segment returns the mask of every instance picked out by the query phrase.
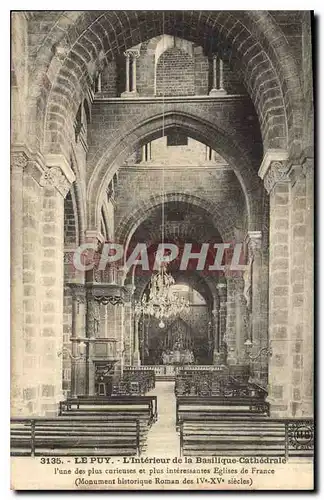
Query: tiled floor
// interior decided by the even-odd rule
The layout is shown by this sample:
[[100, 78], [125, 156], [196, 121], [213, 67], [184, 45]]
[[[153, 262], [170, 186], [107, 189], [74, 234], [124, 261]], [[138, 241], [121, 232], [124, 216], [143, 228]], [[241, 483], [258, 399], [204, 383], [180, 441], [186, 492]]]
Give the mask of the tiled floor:
[[156, 395], [158, 404], [158, 419], [156, 423], [152, 425], [147, 438], [147, 447], [145, 455], [152, 456], [171, 456], [177, 456], [179, 453], [179, 435], [176, 431], [175, 425], [176, 415], [176, 400], [174, 392], [174, 381], [168, 382], [158, 381], [154, 390], [149, 393], [149, 395]]

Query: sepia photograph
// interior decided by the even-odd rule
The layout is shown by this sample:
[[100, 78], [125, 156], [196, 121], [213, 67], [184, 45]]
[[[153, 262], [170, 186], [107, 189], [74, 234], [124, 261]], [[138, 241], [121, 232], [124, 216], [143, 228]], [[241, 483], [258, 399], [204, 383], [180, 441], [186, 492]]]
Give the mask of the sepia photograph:
[[10, 12], [11, 77], [10, 196], [11, 251], [10, 456], [11, 490], [195, 490], [199, 491], [314, 490], [314, 94], [315, 80], [314, 55], [315, 17], [312, 10], [14, 10]]

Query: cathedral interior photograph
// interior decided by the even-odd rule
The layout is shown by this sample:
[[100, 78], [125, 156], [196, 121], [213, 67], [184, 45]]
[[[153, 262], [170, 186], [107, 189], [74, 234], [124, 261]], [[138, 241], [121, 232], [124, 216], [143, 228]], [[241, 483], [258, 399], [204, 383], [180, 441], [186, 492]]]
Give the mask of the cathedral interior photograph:
[[312, 11], [57, 11], [11, 11], [11, 457], [97, 456], [276, 456], [291, 462], [314, 460], [313, 378], [314, 374], [314, 255], [314, 189]]

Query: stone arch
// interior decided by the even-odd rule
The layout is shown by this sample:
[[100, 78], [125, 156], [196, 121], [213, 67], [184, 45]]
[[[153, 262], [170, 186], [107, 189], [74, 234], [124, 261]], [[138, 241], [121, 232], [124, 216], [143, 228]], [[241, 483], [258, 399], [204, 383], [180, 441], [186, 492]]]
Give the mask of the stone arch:
[[72, 185], [64, 200], [64, 245], [65, 249], [70, 248], [76, 248], [79, 244], [79, 235], [78, 220], [76, 202], [74, 186]]
[[162, 195], [156, 195], [141, 201], [136, 209], [132, 211], [132, 214], [124, 218], [116, 229], [115, 238], [118, 243], [125, 245], [127, 247], [133, 234], [138, 226], [149, 216], [151, 210], [155, 208], [163, 202], [184, 202], [203, 209], [211, 218], [218, 230], [223, 241], [229, 241], [235, 238], [233, 225], [227, 215], [224, 215], [219, 209], [216, 203], [211, 202], [190, 194], [173, 192], [168, 192], [162, 198]]
[[246, 154], [236, 143], [223, 132], [219, 130], [211, 123], [185, 113], [177, 113], [169, 112], [164, 116], [160, 115], [139, 124], [128, 130], [119, 130], [119, 137], [115, 143], [111, 144], [111, 142], [103, 144], [102, 151], [98, 151], [98, 160], [94, 171], [89, 181], [87, 194], [88, 210], [88, 222], [89, 228], [97, 230], [100, 218], [100, 211], [105, 195], [105, 189], [111, 179], [120, 166], [139, 144], [144, 144], [161, 136], [161, 131], [176, 127], [180, 129], [189, 136], [209, 146], [220, 153], [233, 169], [237, 176], [245, 197], [247, 214], [250, 227], [258, 225], [258, 221], [254, 220], [255, 213], [251, 208], [262, 191], [261, 181], [256, 175], [251, 163], [251, 159]]
[[78, 221], [78, 239], [80, 245], [85, 241], [86, 219], [86, 203], [84, 190], [82, 180], [82, 176], [80, 171], [76, 154], [73, 147], [71, 147], [70, 154], [70, 162], [72, 170], [74, 173], [76, 178], [71, 189], [73, 188], [75, 202], [75, 206], [76, 214]]
[[[44, 149], [53, 151], [62, 150], [61, 143], [67, 140], [71, 133], [69, 115], [74, 110], [76, 99], [85, 94], [92, 80], [93, 65], [102, 64], [102, 58], [111, 59], [114, 55], [150, 38], [164, 33], [187, 39], [203, 46], [206, 53], [218, 52], [221, 57], [226, 57], [241, 74], [259, 116], [265, 148], [297, 148], [300, 141], [302, 120], [301, 108], [302, 96], [297, 66], [287, 41], [281, 29], [268, 11], [226, 11], [204, 12], [198, 11], [112, 12], [89, 12], [78, 20], [78, 30], [74, 29], [73, 23], [60, 40], [55, 52], [59, 62], [57, 71], [48, 76], [51, 84], [47, 96], [47, 110], [44, 132], [46, 132]], [[42, 66], [42, 74], [48, 70], [52, 58], [46, 53], [45, 61], [46, 69]]]
[[11, 133], [11, 139], [13, 143], [24, 143], [27, 125], [25, 111], [27, 98], [26, 89], [28, 82], [28, 69], [27, 65], [28, 57], [28, 43], [27, 22], [26, 17], [20, 16], [18, 12], [12, 12], [12, 21], [11, 26], [12, 34], [11, 39], [12, 43], [11, 50]]

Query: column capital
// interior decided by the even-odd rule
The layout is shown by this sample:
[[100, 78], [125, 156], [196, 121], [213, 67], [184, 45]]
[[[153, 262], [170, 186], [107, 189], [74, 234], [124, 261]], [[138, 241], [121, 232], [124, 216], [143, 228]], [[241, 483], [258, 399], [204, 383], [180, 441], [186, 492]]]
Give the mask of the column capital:
[[132, 58], [139, 58], [140, 54], [140, 50], [138, 49], [129, 49], [124, 52], [124, 56], [127, 58], [131, 57]]
[[100, 231], [88, 229], [85, 232], [85, 240], [88, 242], [94, 243], [98, 242], [98, 243], [102, 244], [105, 242], [105, 238]]
[[11, 169], [15, 168], [24, 170], [23, 169], [27, 166], [29, 160], [30, 154], [29, 150], [25, 147], [24, 146], [18, 147], [20, 146], [16, 147], [13, 147], [11, 150], [10, 159], [10, 163]]
[[227, 297], [227, 285], [224, 283], [217, 283], [216, 287], [218, 291], [220, 303], [221, 306], [224, 303], [226, 303]]
[[211, 311], [212, 312], [212, 316], [215, 318], [217, 318], [219, 313], [219, 308], [216, 308]]
[[80, 284], [74, 283], [69, 283], [68, 285], [71, 289], [72, 293], [72, 297], [78, 301], [80, 303], [85, 303], [86, 299], [86, 289], [85, 284], [79, 283]]
[[306, 157], [303, 162], [302, 165], [302, 170], [304, 175], [307, 176], [307, 174], [308, 174], [314, 171], [314, 158], [310, 157]]
[[262, 232], [260, 231], [248, 231], [246, 238], [246, 242], [248, 246], [249, 251], [253, 254], [258, 250], [260, 250], [262, 245]]
[[64, 155], [60, 154], [49, 154], [44, 157], [43, 155], [38, 152], [30, 150], [27, 146], [22, 144], [23, 145], [14, 145], [11, 149], [11, 168], [18, 168], [25, 169], [41, 187], [55, 187], [64, 198], [66, 196], [72, 184], [75, 180], [75, 175]]
[[61, 195], [65, 198], [72, 184], [75, 180], [75, 175], [64, 155], [58, 154], [50, 154], [45, 156], [45, 163], [44, 170], [39, 180], [39, 184], [43, 187], [55, 187], [59, 191]]
[[289, 179], [288, 175], [287, 175], [290, 168], [288, 162], [288, 153], [286, 150], [278, 149], [269, 149], [265, 154], [262, 163], [258, 172], [259, 177], [264, 181], [264, 186], [266, 190], [269, 194], [277, 183], [281, 181], [288, 181]]

